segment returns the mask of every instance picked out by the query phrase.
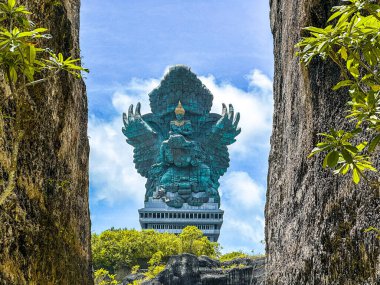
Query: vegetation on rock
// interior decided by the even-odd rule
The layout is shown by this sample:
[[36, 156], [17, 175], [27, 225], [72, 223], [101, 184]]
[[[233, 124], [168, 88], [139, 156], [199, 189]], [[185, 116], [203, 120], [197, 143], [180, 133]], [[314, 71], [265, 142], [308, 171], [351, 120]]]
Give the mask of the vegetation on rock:
[[[239, 258], [249, 258], [256, 259], [258, 256], [249, 255], [241, 251], [233, 252], [221, 255], [219, 244], [215, 242], [210, 242], [196, 226], [188, 226], [178, 235], [167, 233], [159, 233], [153, 230], [143, 230], [113, 229], [107, 230], [99, 234], [92, 234], [92, 244], [93, 264], [96, 274], [103, 277], [97, 279], [107, 282], [112, 282], [112, 274], [116, 274], [120, 269], [125, 269], [132, 274], [143, 273], [145, 280], [152, 279], [165, 269], [166, 263], [170, 256], [177, 255], [184, 253], [190, 253], [198, 256], [205, 255], [213, 258], [218, 259], [222, 262], [229, 261]], [[123, 276], [116, 275], [116, 278], [121, 279]], [[139, 284], [138, 279], [134, 284]]]
[[[357, 184], [362, 178], [371, 184], [379, 185], [377, 180], [370, 180], [364, 171], [377, 171], [373, 165], [370, 156], [376, 149], [380, 141], [380, 77], [378, 73], [380, 60], [380, 39], [379, 35], [380, 25], [380, 5], [371, 0], [346, 0], [344, 5], [333, 7], [333, 14], [328, 20], [329, 25], [324, 28], [310, 27], [304, 29], [310, 32], [310, 37], [305, 37], [296, 45], [301, 49], [298, 53], [302, 62], [308, 65], [314, 57], [319, 56], [324, 59], [329, 58], [337, 64], [341, 71], [341, 80], [334, 86], [333, 90], [345, 88], [352, 99], [348, 102], [349, 108], [346, 118], [351, 122], [355, 122], [354, 128], [346, 130], [332, 130], [327, 133], [321, 133], [323, 140], [312, 150], [310, 157], [321, 152], [326, 153], [323, 163], [323, 167], [329, 167], [333, 169], [335, 174], [347, 174], [350, 170], [352, 174], [352, 180]], [[363, 134], [367, 139], [363, 140]], [[342, 110], [342, 114], [346, 112]]]
[[[334, 91], [345, 87], [352, 99], [348, 102], [349, 109], [345, 113], [349, 114], [345, 117], [348, 121], [356, 123], [350, 130], [337, 130], [331, 129], [329, 133], [319, 133], [323, 138], [312, 151], [309, 157], [321, 152], [326, 153], [323, 163], [324, 168], [329, 167], [333, 169], [335, 174], [345, 175], [351, 170], [353, 183], [358, 184], [362, 178], [375, 189], [379, 189], [378, 175], [371, 179], [366, 175], [365, 171], [378, 172], [373, 165], [370, 155], [375, 152], [380, 142], [380, 76], [379, 72], [380, 62], [380, 5], [370, 0], [346, 0], [346, 5], [332, 7], [333, 13], [327, 22], [331, 23], [324, 28], [308, 27], [304, 29], [310, 32], [310, 36], [303, 39], [296, 45], [301, 49], [298, 53], [302, 62], [307, 66], [316, 55], [325, 59], [329, 58], [337, 64], [341, 71], [341, 80], [333, 87]], [[377, 228], [371, 227], [364, 231], [373, 231], [380, 240], [380, 232]]]
[[79, 78], [82, 68], [76, 58], [80, 57], [79, 36], [79, 0], [41, 1], [23, 0], [17, 1], [0, 0], [0, 199], [0, 284], [93, 284], [90, 247], [90, 220], [88, 202], [88, 173], [87, 98], [83, 80]]
[[115, 229], [107, 230], [99, 234], [92, 234], [92, 242], [93, 264], [95, 269], [105, 268], [112, 273], [121, 268], [131, 268], [137, 265], [143, 265], [149, 261], [150, 266], [159, 265], [158, 260], [166, 259], [170, 256], [185, 253], [191, 253], [198, 256], [203, 255], [212, 256], [216, 257], [219, 253], [219, 246], [216, 242], [211, 242], [203, 235], [202, 231], [194, 226], [187, 226], [180, 235], [165, 233], [159, 233], [153, 230], [141, 230]]
[[47, 28], [38, 27], [27, 17], [32, 14], [24, 6], [16, 4], [16, 0], [0, 1], [0, 69], [4, 76], [6, 87], [4, 96], [0, 100], [0, 107], [2, 110], [6, 103], [16, 107], [12, 115], [4, 115], [1, 109], [0, 116], [7, 119], [9, 126], [13, 133], [12, 152], [8, 175], [8, 181], [1, 181], [5, 190], [0, 195], [0, 205], [4, 203], [15, 187], [19, 147], [28, 128], [27, 124], [33, 120], [32, 116], [27, 116], [34, 107], [27, 94], [28, 90], [34, 86], [47, 81], [62, 71], [65, 71], [78, 77], [81, 77], [81, 71], [89, 71], [77, 64], [81, 59], [64, 58], [62, 53], [55, 54], [50, 48], [44, 45], [44, 40], [48, 40], [53, 37], [47, 33]]
[[234, 251], [232, 252], [231, 252], [224, 254], [219, 257], [219, 261], [222, 262], [229, 261], [240, 258], [249, 258], [254, 259], [263, 257], [266, 255], [254, 255], [248, 254], [242, 251]]

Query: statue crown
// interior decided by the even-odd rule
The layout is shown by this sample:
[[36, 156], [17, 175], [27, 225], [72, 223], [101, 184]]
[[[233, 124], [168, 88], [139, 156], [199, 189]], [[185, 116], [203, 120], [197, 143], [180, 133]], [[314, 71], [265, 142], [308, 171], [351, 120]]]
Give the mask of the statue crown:
[[183, 115], [185, 114], [185, 110], [182, 105], [180, 101], [179, 100], [177, 107], [175, 109], [175, 114], [179, 114]]

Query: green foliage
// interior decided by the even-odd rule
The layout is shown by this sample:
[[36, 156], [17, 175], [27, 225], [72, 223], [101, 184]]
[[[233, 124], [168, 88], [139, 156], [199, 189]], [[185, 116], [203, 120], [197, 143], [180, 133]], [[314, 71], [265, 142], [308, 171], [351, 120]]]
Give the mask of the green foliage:
[[261, 254], [255, 254], [254, 255], [253, 250], [251, 254], [246, 253], [242, 251], [234, 251], [221, 255], [218, 260], [222, 262], [229, 261], [240, 258], [246, 258], [255, 259], [265, 257], [265, 255]]
[[157, 251], [159, 252], [154, 253], [152, 257], [148, 262], [149, 265], [148, 270], [145, 274], [145, 275], [148, 279], [152, 279], [165, 269], [165, 265], [161, 263], [164, 256], [163, 252], [161, 251]]
[[121, 267], [127, 267], [131, 268], [136, 265], [138, 265], [141, 260], [152, 261], [153, 256], [157, 259], [159, 254], [161, 259], [167, 257], [185, 252], [192, 253], [198, 255], [203, 255], [216, 256], [218, 249], [218, 244], [210, 242], [206, 237], [204, 237], [201, 231], [195, 227], [185, 228], [183, 236], [166, 233], [161, 233], [151, 230], [142, 230], [142, 231], [122, 229], [118, 230], [108, 230], [101, 233], [92, 235], [92, 244], [93, 264], [95, 269], [104, 268], [112, 272]]
[[[380, 5], [368, 0], [347, 0], [344, 5], [333, 7], [331, 16], [328, 21], [328, 25], [324, 28], [309, 27], [305, 28], [311, 35], [304, 38], [297, 45], [300, 49], [298, 53], [302, 62], [308, 66], [314, 57], [318, 56], [324, 59], [330, 58], [340, 67], [342, 80], [334, 86], [333, 90], [345, 88], [352, 98], [348, 103], [349, 109], [346, 118], [356, 124], [355, 128], [350, 130], [332, 130], [328, 133], [318, 134], [323, 137], [322, 141], [315, 147], [309, 156], [322, 152], [326, 154], [322, 167], [329, 167], [333, 169], [335, 174], [346, 174], [351, 171], [353, 181], [357, 184], [363, 178], [370, 183], [365, 173], [367, 171], [378, 171], [373, 166], [369, 154], [375, 150], [380, 141], [380, 78], [378, 74], [380, 58]], [[362, 134], [366, 134], [371, 140], [362, 140]]]
[[251, 256], [241, 251], [235, 251], [233, 252], [227, 253], [220, 256], [219, 260], [222, 262], [233, 260], [239, 258], [248, 258]]
[[195, 226], [187, 226], [183, 230], [179, 236], [181, 243], [181, 253], [189, 253], [194, 254], [198, 256], [203, 254], [210, 256], [215, 254], [215, 247], [212, 243], [208, 241], [207, 237], [203, 236], [202, 231]]
[[136, 274], [140, 269], [140, 265], [134, 265], [131, 269], [131, 274]]
[[94, 273], [94, 281], [95, 285], [117, 285], [118, 283], [115, 279], [115, 275], [111, 274], [106, 270], [102, 268], [97, 270]]
[[63, 70], [80, 77], [82, 71], [89, 71], [77, 64], [81, 59], [73, 59], [69, 56], [66, 60], [60, 52], [57, 56], [48, 47], [44, 47], [43, 43], [43, 39], [52, 39], [51, 35], [47, 34], [47, 28], [35, 27], [33, 23], [29, 21], [27, 17], [31, 14], [24, 6], [16, 5], [16, 1], [8, 0], [9, 1], [0, 3], [0, 66], [7, 78], [11, 88], [21, 81], [19, 88], [25, 87], [27, 83], [31, 84], [34, 80], [35, 74], [45, 71], [56, 73]]

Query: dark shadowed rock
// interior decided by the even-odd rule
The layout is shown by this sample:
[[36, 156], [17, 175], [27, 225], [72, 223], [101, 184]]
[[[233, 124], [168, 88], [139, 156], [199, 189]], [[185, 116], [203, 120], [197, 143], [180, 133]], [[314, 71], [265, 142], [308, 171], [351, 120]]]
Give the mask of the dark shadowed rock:
[[226, 274], [204, 274], [206, 275], [202, 275], [201, 279], [202, 285], [227, 285], [228, 277]]
[[122, 282], [122, 285], [127, 285], [131, 283], [133, 283], [133, 281], [140, 280], [141, 280], [145, 278], [145, 275], [142, 273], [138, 273], [134, 274], [130, 274], [125, 277]]
[[181, 255], [173, 256], [170, 258], [166, 267], [156, 278], [159, 281], [163, 284], [178, 285], [201, 285], [200, 280], [199, 263], [198, 259], [195, 255], [189, 254], [183, 254]]
[[198, 257], [199, 265], [201, 267], [216, 268], [221, 266], [221, 263], [217, 260], [211, 258], [207, 256], [201, 255], [203, 256]]
[[324, 26], [329, 16], [331, 7], [342, 1], [295, 0], [291, 1], [271, 0], [271, 26], [274, 38], [275, 71], [274, 82], [274, 107], [273, 128], [269, 161], [268, 186], [266, 205], [266, 265], [267, 285], [349, 285], [380, 284], [380, 244], [373, 234], [363, 232], [370, 226], [380, 227], [380, 206], [379, 193], [362, 184], [356, 186], [351, 182], [351, 178], [334, 176], [331, 172], [322, 169], [322, 157], [307, 159], [308, 155], [318, 140], [317, 133], [326, 131], [330, 128], [344, 128], [346, 124], [341, 111], [346, 108], [347, 94], [335, 94], [330, 90], [340, 79], [340, 70], [332, 63], [314, 59], [308, 69], [301, 66], [295, 55], [294, 45], [306, 34], [301, 28], [308, 26]]

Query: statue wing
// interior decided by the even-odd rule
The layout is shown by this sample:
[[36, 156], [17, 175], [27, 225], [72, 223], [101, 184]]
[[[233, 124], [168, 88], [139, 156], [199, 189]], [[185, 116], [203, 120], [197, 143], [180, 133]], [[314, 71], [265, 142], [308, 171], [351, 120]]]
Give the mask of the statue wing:
[[135, 166], [138, 172], [144, 177], [148, 177], [148, 173], [151, 167], [156, 161], [159, 151], [158, 134], [142, 119], [140, 111], [141, 105], [139, 102], [136, 106], [135, 112], [133, 114], [133, 105], [130, 106], [128, 112], [128, 116], [123, 112], [123, 120], [124, 126], [122, 129], [123, 134], [127, 137], [127, 143], [134, 147], [134, 160]]
[[229, 155], [227, 146], [235, 142], [236, 140], [236, 136], [242, 131], [238, 125], [240, 119], [240, 115], [238, 112], [235, 117], [233, 106], [230, 103], [228, 112], [225, 104], [223, 104], [222, 114], [217, 122], [212, 125], [210, 135], [206, 136], [206, 140], [203, 146], [206, 151], [207, 155], [207, 164], [210, 166], [212, 174], [212, 178], [216, 181], [224, 174], [229, 166]]

